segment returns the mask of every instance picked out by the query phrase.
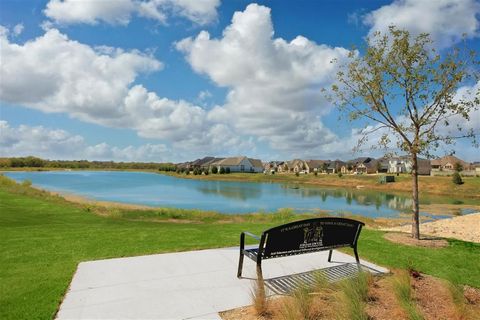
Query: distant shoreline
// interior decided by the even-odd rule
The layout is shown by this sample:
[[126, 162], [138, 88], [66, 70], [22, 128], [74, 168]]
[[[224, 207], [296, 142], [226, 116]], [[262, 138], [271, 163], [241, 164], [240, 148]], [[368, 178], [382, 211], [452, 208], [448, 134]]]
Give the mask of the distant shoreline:
[[[406, 195], [411, 193], [411, 176], [408, 174], [402, 174], [399, 176], [395, 176], [395, 183], [380, 184], [378, 178], [386, 174], [374, 174], [356, 175], [346, 174], [340, 177], [336, 174], [319, 174], [316, 176], [313, 174], [302, 174], [298, 176], [290, 173], [282, 173], [273, 175], [260, 173], [242, 173], [195, 175], [191, 174], [187, 175], [150, 169], [84, 168], [49, 168], [40, 167], [38, 168], [20, 168], [16, 169], [12, 168], [0, 169], [0, 174], [3, 172], [13, 172], [26, 171], [30, 172], [55, 171], [109, 171], [142, 172], [166, 175], [178, 178], [187, 179], [219, 181], [253, 182], [295, 184], [306, 186], [354, 189], [376, 190], [386, 192]], [[480, 205], [480, 177], [463, 177], [465, 183], [462, 185], [454, 185], [449, 176], [419, 176], [420, 196], [423, 198], [431, 196], [458, 198]]]

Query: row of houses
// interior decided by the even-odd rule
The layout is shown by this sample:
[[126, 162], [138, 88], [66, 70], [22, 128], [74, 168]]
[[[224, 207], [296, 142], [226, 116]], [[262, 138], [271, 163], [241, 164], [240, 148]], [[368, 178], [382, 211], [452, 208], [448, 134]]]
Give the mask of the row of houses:
[[237, 157], [218, 158], [212, 157], [206, 157], [189, 162], [182, 163], [177, 165], [178, 168], [182, 168], [186, 169], [191, 170], [198, 168], [205, 170], [211, 171], [213, 167], [216, 167], [219, 172], [222, 168], [231, 172], [244, 172], [259, 173], [264, 171], [263, 163], [260, 159], [249, 158], [245, 156], [239, 156]]
[[[277, 172], [310, 173], [314, 172], [331, 173], [336, 173], [340, 172], [344, 174], [352, 173], [356, 174], [387, 173], [410, 173], [412, 170], [412, 162], [409, 156], [402, 156], [398, 157], [384, 157], [377, 159], [369, 157], [361, 157], [344, 162], [340, 160], [307, 160], [295, 159], [291, 161], [273, 161], [265, 164], [265, 170], [268, 172]], [[433, 160], [418, 158], [418, 173], [421, 175], [430, 175], [434, 172], [439, 171], [450, 172], [459, 169], [463, 171], [467, 171], [480, 173], [480, 162], [468, 163], [454, 156], [446, 156]]]
[[[308, 160], [296, 159], [289, 161], [272, 161], [265, 163], [258, 159], [250, 158], [243, 156], [225, 158], [207, 157], [188, 162], [177, 164], [177, 167], [191, 170], [198, 168], [211, 171], [214, 166], [220, 171], [221, 168], [227, 169], [231, 172], [274, 173], [300, 173], [304, 174], [313, 173], [328, 173], [357, 174], [390, 173], [394, 174], [401, 173], [409, 173], [412, 169], [412, 162], [408, 156], [396, 157], [384, 157], [377, 159], [370, 157], [361, 157], [347, 161], [338, 160]], [[454, 156], [446, 156], [435, 160], [418, 159], [418, 171], [420, 175], [429, 175], [436, 171], [453, 171], [459, 168], [466, 171], [480, 171], [480, 163], [468, 163]]]

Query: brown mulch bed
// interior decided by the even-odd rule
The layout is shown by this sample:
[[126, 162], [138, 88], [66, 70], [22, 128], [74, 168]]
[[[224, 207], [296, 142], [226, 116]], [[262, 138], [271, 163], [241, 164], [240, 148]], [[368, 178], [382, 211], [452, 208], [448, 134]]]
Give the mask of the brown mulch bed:
[[[462, 308], [453, 302], [452, 295], [446, 282], [437, 278], [411, 271], [410, 275], [413, 297], [416, 307], [425, 320], [470, 320], [480, 320], [480, 289], [464, 286], [464, 292], [465, 303]], [[393, 279], [398, 272], [394, 270], [393, 275], [373, 278], [369, 285], [368, 294], [368, 299], [365, 310], [370, 320], [389, 320], [393, 319], [408, 320], [408, 315], [398, 302], [393, 285]], [[268, 312], [262, 316], [258, 315], [252, 306], [244, 307], [219, 313], [223, 320], [259, 320], [294, 319], [298, 317], [285, 317], [285, 306], [292, 303], [292, 298], [288, 296], [277, 296], [269, 299], [268, 306]], [[338, 292], [314, 293], [311, 311], [311, 319], [337, 319], [341, 306], [337, 298]]]
[[410, 234], [404, 233], [391, 232], [384, 234], [384, 238], [392, 242], [405, 245], [414, 246], [428, 247], [433, 248], [440, 248], [448, 246], [448, 242], [444, 239], [437, 238], [433, 237], [426, 237], [422, 236], [419, 240], [412, 238]]

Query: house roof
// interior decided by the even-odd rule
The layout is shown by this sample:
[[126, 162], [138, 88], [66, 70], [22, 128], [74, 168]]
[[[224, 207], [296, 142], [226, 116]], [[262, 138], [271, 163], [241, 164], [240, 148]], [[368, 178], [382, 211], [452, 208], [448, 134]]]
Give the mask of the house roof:
[[339, 160], [335, 160], [330, 162], [328, 168], [331, 169], [335, 169], [342, 166], [346, 164], [345, 162]]
[[207, 166], [207, 167], [214, 164], [219, 161], [223, 160], [225, 158], [214, 158], [202, 164], [202, 166]]
[[445, 156], [437, 159], [431, 160], [431, 165], [439, 166], [443, 166], [447, 164], [447, 163], [454, 164], [458, 162], [459, 163], [463, 166], [468, 166], [470, 165], [466, 162], [454, 156], [450, 155], [449, 156]]
[[215, 162], [216, 165], [233, 166], [240, 165], [240, 163], [247, 157], [243, 156], [240, 156], [236, 157], [228, 157], [222, 160]]
[[307, 160], [306, 163], [310, 168], [318, 168], [322, 167], [324, 163], [328, 163], [330, 161], [326, 160]]
[[358, 164], [362, 163], [365, 164], [370, 162], [375, 159], [368, 157], [359, 157], [357, 158], [356, 158], [352, 160], [348, 161], [348, 163]]
[[215, 159], [214, 157], [208, 156], [200, 159], [197, 159], [191, 162], [190, 164], [193, 166], [200, 166]]
[[253, 167], [263, 167], [262, 161], [259, 159], [248, 158], [248, 159], [251, 163]]

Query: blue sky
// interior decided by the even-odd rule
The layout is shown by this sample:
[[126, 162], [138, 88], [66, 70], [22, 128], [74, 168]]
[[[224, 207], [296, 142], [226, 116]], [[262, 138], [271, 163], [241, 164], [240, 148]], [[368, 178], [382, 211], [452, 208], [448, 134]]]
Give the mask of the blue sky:
[[[223, 156], [244, 154], [264, 160], [300, 158], [347, 159], [363, 155], [380, 156], [383, 152], [370, 150], [367, 146], [361, 154], [351, 152], [359, 136], [354, 133], [362, 124], [338, 120], [338, 112], [324, 98], [320, 90], [331, 85], [337, 69], [328, 62], [333, 58], [344, 61], [349, 49], [363, 44], [366, 36], [375, 30], [383, 31], [392, 23], [416, 33], [429, 32], [440, 50], [446, 50], [458, 43], [462, 34], [466, 33], [468, 46], [480, 52], [480, 2], [473, 0], [412, 1], [219, 1], [131, 0], [99, 1], [56, 0], [18, 1], [5, 0], [0, 3], [0, 33], [2, 41], [0, 67], [0, 156], [34, 155], [46, 158], [133, 161], [182, 161], [210, 155]], [[469, 161], [480, 160], [477, 149], [464, 141], [454, 147], [457, 155]], [[480, 130], [480, 114], [472, 113], [470, 127]], [[479, 83], [464, 83], [465, 88], [479, 88]], [[443, 155], [452, 148], [441, 148], [436, 154]]]

